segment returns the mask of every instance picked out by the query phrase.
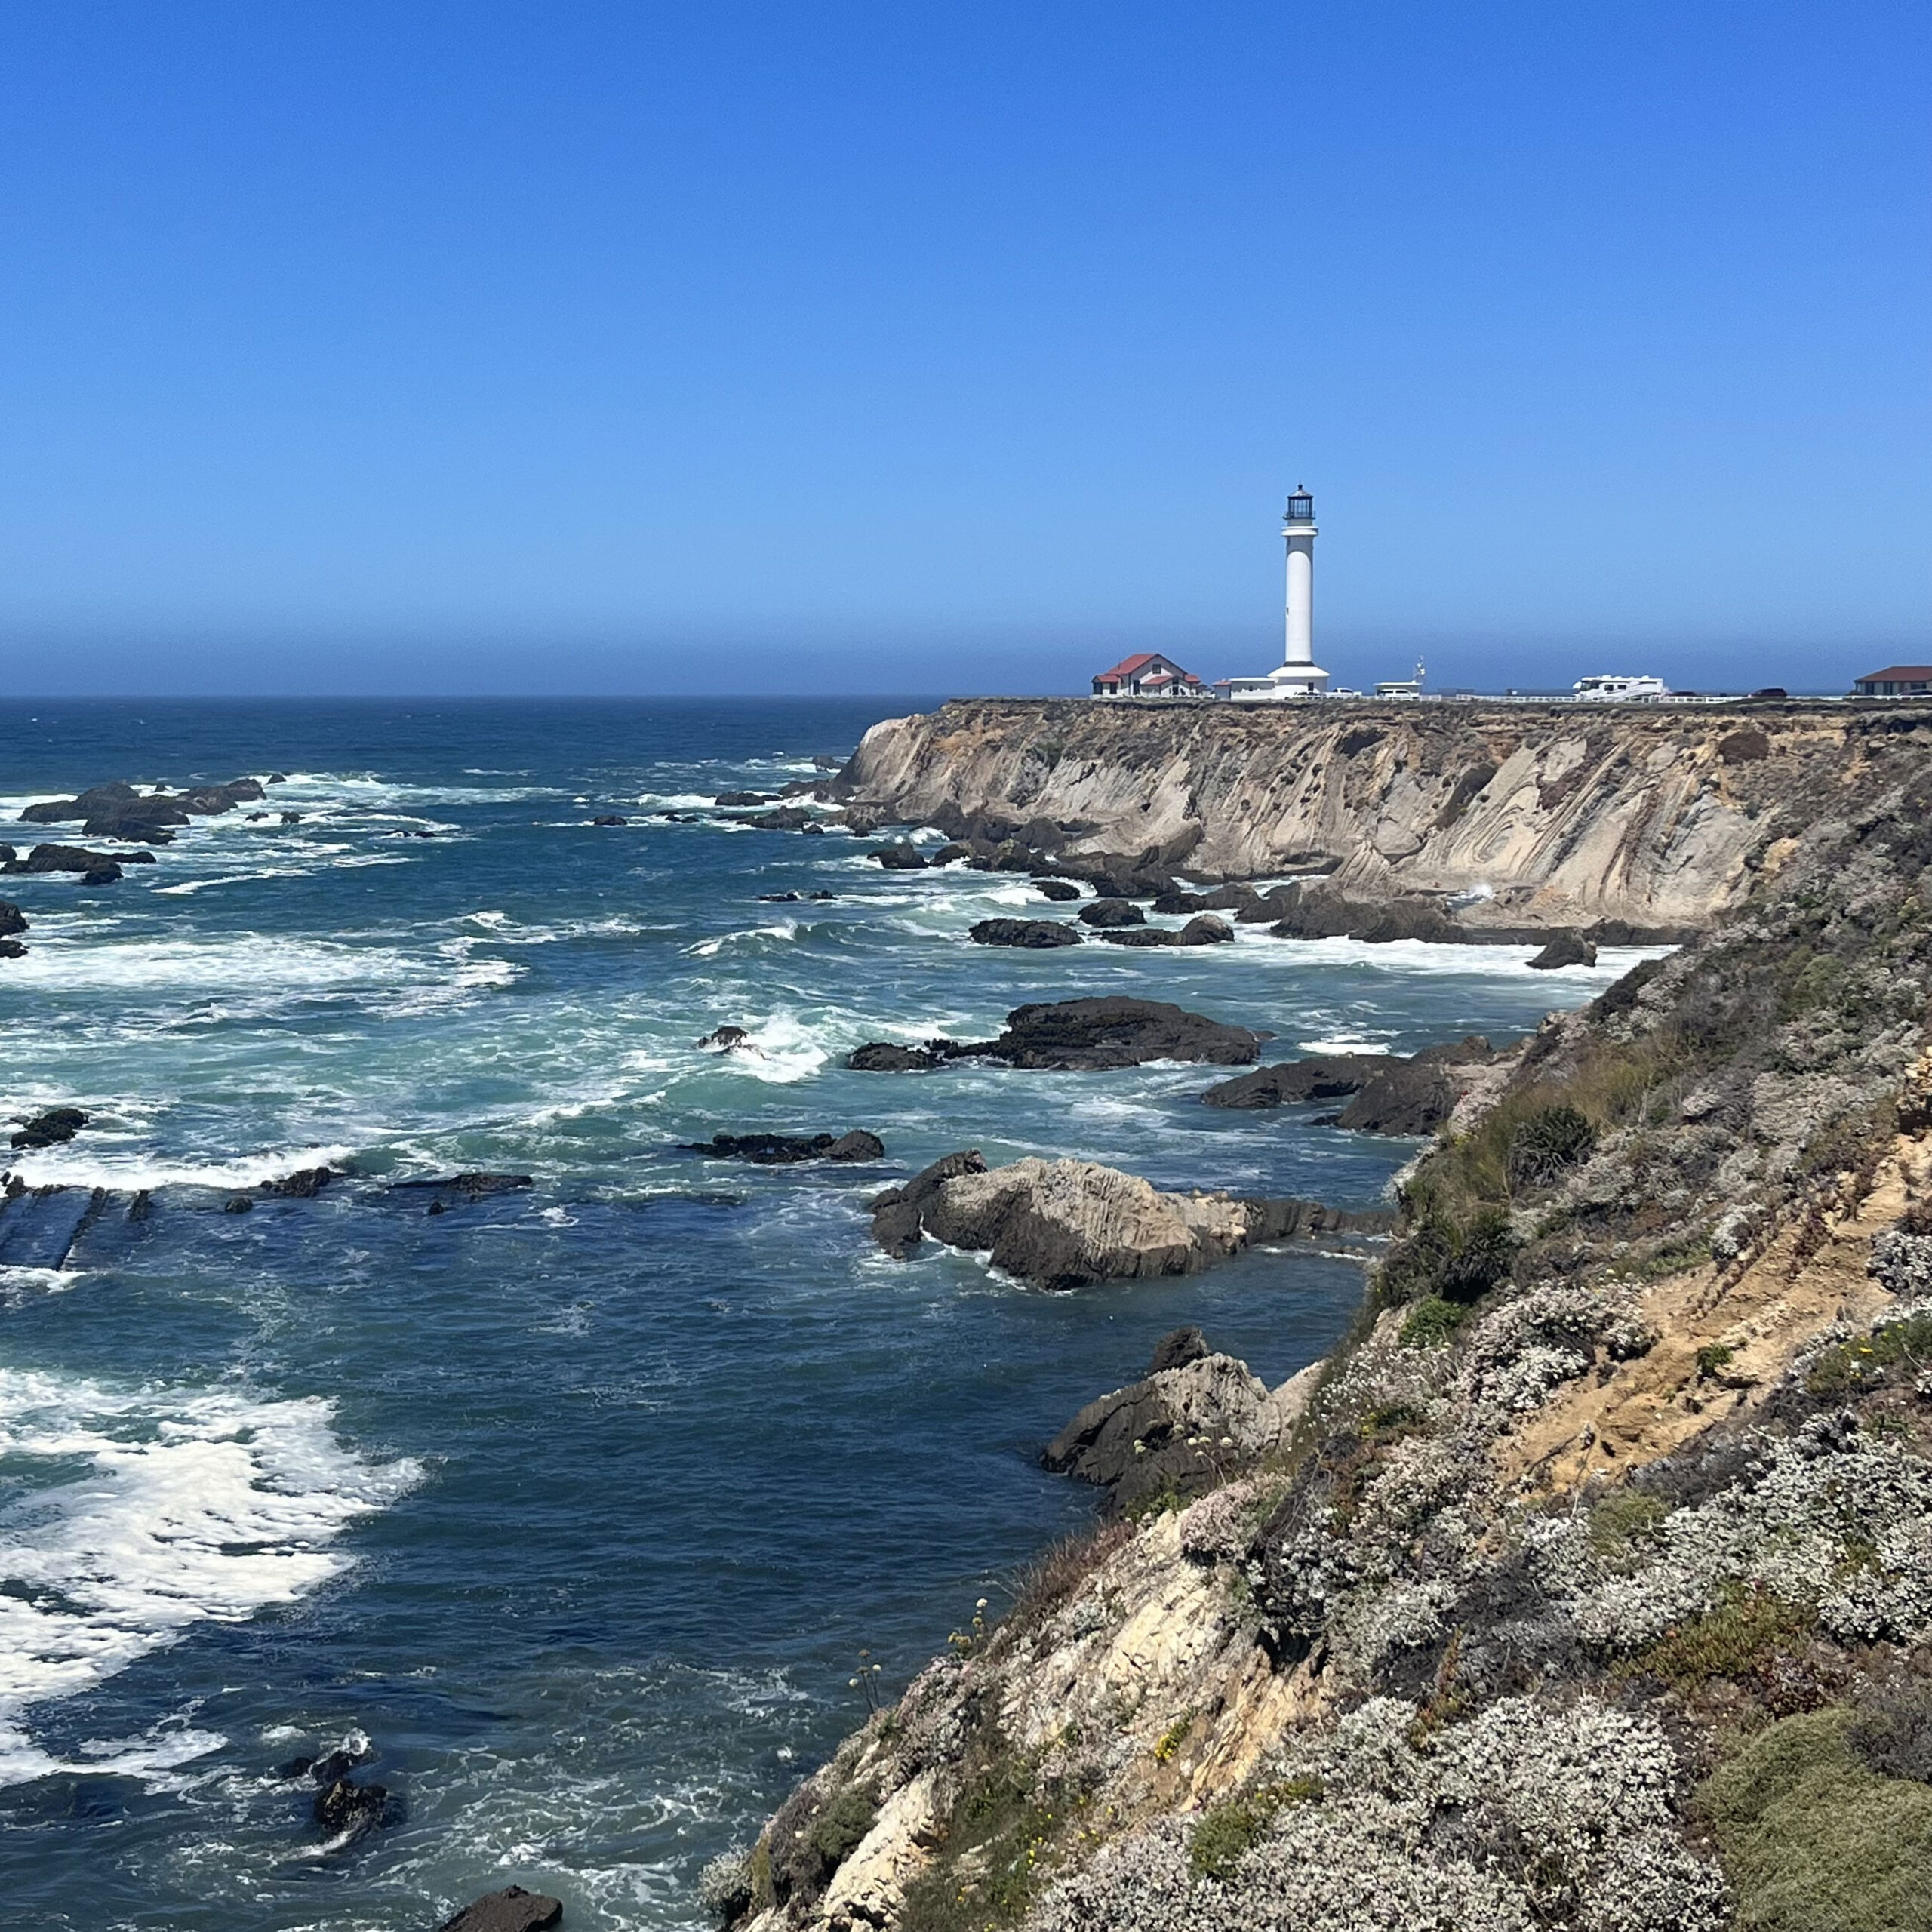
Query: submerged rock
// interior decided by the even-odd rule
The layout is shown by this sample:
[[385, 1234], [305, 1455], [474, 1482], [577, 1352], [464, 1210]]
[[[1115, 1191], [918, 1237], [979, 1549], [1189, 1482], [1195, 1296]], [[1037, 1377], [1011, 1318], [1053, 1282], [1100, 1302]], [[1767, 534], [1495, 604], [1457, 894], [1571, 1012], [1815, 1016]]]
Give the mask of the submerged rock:
[[392, 1183], [392, 1191], [432, 1190], [463, 1195], [472, 1199], [531, 1187], [534, 1183], [531, 1175], [478, 1171], [462, 1172], [451, 1176], [408, 1180]]
[[49, 1109], [29, 1119], [20, 1130], [11, 1135], [10, 1145], [15, 1149], [34, 1149], [70, 1142], [91, 1118], [84, 1110], [69, 1106]]
[[1035, 949], [1050, 949], [1081, 944], [1081, 935], [1072, 927], [1053, 921], [999, 917], [978, 921], [969, 931], [968, 937], [974, 943]]
[[628, 825], [629, 820], [623, 815], [613, 813], [595, 816], [590, 822], [592, 826], [599, 827], [624, 826]]
[[279, 1180], [261, 1183], [261, 1192], [268, 1195], [282, 1198], [312, 1198], [340, 1177], [333, 1168], [322, 1166], [297, 1171]]
[[[0, 936], [11, 936], [29, 930], [29, 923], [17, 903], [0, 899]], [[11, 848], [0, 848], [10, 853]]]
[[725, 1023], [695, 1042], [697, 1049], [727, 1052], [747, 1048], [749, 1044], [749, 1036], [746, 1029], [735, 1025]]
[[549, 1932], [563, 1924], [564, 1909], [561, 1900], [514, 1884], [479, 1897], [443, 1923], [438, 1932]]
[[854, 1130], [836, 1137], [828, 1132], [804, 1137], [769, 1134], [732, 1134], [720, 1132], [709, 1143], [685, 1144], [685, 1149], [717, 1159], [736, 1159], [764, 1165], [787, 1164], [818, 1159], [848, 1162], [872, 1161], [884, 1157], [884, 1146], [879, 1137], [865, 1130]]

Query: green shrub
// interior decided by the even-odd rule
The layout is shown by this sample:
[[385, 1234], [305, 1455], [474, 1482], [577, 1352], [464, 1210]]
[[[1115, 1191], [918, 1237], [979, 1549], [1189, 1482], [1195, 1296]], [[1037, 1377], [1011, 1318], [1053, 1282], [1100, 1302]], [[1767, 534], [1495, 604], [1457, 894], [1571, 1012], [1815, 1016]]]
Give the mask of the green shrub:
[[1561, 1103], [1542, 1109], [1518, 1123], [1509, 1137], [1506, 1167], [1511, 1188], [1533, 1189], [1552, 1186], [1565, 1171], [1587, 1161], [1597, 1145], [1597, 1130], [1590, 1120], [1575, 1106]]
[[1768, 1662], [1777, 1652], [1800, 1650], [1816, 1627], [1813, 1611], [1766, 1592], [1733, 1586], [1717, 1606], [1671, 1629], [1617, 1666], [1617, 1674], [1652, 1675], [1679, 1689], [1692, 1689], [1713, 1678], [1746, 1677]]
[[1810, 1367], [1807, 1385], [1810, 1394], [1829, 1401], [1853, 1395], [1866, 1381], [1903, 1362], [1918, 1367], [1932, 1364], [1932, 1313], [1922, 1313], [1894, 1322], [1826, 1351]]
[[1318, 1777], [1301, 1777], [1262, 1787], [1253, 1792], [1214, 1807], [1204, 1815], [1190, 1843], [1190, 1864], [1195, 1875], [1228, 1882], [1242, 1857], [1260, 1841], [1279, 1812], [1289, 1803], [1317, 1801], [1323, 1796], [1323, 1785]]
[[829, 1870], [835, 1870], [871, 1831], [880, 1808], [875, 1793], [865, 1786], [848, 1786], [829, 1801], [807, 1828], [806, 1843]]
[[1857, 1764], [1845, 1735], [1852, 1714], [1841, 1708], [1792, 1716], [1756, 1734], [1699, 1789], [1697, 1805], [1710, 1822], [1738, 1907], [1737, 1924], [1746, 1932], [1932, 1932], [1932, 1888], [1925, 1881], [1932, 1865], [1932, 1787], [1870, 1771]]
[[1735, 1350], [1728, 1345], [1713, 1343], [1704, 1345], [1697, 1350], [1695, 1358], [1697, 1371], [1700, 1378], [1708, 1380], [1718, 1375], [1734, 1358]]
[[1414, 1348], [1433, 1347], [1445, 1344], [1470, 1313], [1467, 1306], [1432, 1294], [1416, 1302], [1404, 1322], [1398, 1338], [1402, 1346]]
[[1669, 1512], [1666, 1505], [1643, 1491], [1627, 1487], [1615, 1491], [1601, 1498], [1592, 1509], [1588, 1531], [1592, 1548], [1599, 1556], [1613, 1564], [1637, 1557], [1638, 1546], [1654, 1541], [1656, 1531]]

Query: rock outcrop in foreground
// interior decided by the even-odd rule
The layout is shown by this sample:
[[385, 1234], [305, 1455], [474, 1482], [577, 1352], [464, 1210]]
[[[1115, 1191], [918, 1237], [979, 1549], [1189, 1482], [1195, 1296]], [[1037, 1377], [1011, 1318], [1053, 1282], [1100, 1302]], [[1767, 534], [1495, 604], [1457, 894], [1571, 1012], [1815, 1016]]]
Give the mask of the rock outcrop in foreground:
[[[1471, 1097], [1403, 1189], [1403, 1236], [1376, 1271], [1352, 1338], [1310, 1377], [1295, 1417], [1269, 1447], [1265, 1432], [1225, 1428], [1211, 1452], [1143, 1490], [1124, 1515], [1050, 1552], [1021, 1580], [1010, 1612], [983, 1614], [789, 1799], [746, 1856], [715, 1869], [709, 1890], [734, 1927], [795, 1932], [1874, 1932], [1932, 1924], [1932, 764], [1921, 746], [1875, 797], [1850, 787], [1843, 810], [1798, 830], [1734, 918], [1708, 939], [1626, 976], [1590, 1008], [1545, 1025], [1496, 1086]], [[1198, 1357], [1103, 1400], [1055, 1445], [1055, 1455], [1120, 1481], [1140, 1455], [1206, 1451], [1206, 1409], [1272, 1400], [1235, 1365]]]
[[[1154, 875], [1182, 868], [1199, 876], [1238, 880], [1318, 871], [1331, 874], [1328, 931], [1355, 931], [1361, 922], [1347, 907], [1415, 895], [1417, 936], [1628, 921], [1642, 928], [1702, 928], [1743, 904], [1819, 818], [1850, 818], [1875, 804], [1924, 757], [1932, 712], [1901, 705], [1769, 705], [1705, 710], [1454, 703], [1145, 706], [1049, 700], [973, 700], [873, 726], [831, 790], [856, 823], [932, 824], [957, 840], [1019, 841]], [[1471, 895], [1450, 927], [1440, 907], [1447, 895]]]

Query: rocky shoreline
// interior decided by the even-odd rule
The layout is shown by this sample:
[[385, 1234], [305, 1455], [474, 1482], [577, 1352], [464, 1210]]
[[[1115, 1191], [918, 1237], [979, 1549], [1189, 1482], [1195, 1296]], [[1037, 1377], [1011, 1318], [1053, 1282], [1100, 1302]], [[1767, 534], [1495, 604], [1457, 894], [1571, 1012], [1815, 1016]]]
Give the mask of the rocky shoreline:
[[[1921, 1927], [1932, 1812], [1932, 724], [1903, 712], [1841, 720], [1820, 760], [1835, 808], [1799, 815], [1809, 780], [1761, 809], [1759, 860], [1690, 908], [1693, 940], [1503, 1054], [1472, 1041], [1386, 1067], [1327, 1056], [1236, 1075], [1203, 1097], [1222, 1106], [1354, 1101], [1391, 1076], [1432, 1089], [1435, 1138], [1401, 1184], [1398, 1225], [1351, 1337], [1331, 1358], [1272, 1391], [1186, 1331], [1168, 1338], [1142, 1381], [1089, 1404], [1048, 1448], [1049, 1463], [1107, 1491], [1101, 1526], [1041, 1558], [1001, 1619], [979, 1611], [937, 1659], [798, 1788], [753, 1845], [707, 1875], [708, 1900], [736, 1932], [1174, 1931], [1174, 1928], [1619, 1932]], [[977, 1173], [963, 1155], [876, 1204], [888, 1238], [946, 1233], [955, 1190], [977, 1241], [1014, 1200], [1028, 1236], [1077, 1178]], [[1756, 768], [1806, 716], [1786, 712], [1728, 756]], [[1196, 1238], [1186, 1202], [1134, 1201]], [[1690, 730], [1672, 718], [1642, 724], [1654, 752]], [[1716, 760], [1737, 720], [1699, 721]], [[1009, 706], [1029, 731], [1064, 708]], [[1236, 1204], [1223, 1197], [1199, 1218], [1225, 1229]]]

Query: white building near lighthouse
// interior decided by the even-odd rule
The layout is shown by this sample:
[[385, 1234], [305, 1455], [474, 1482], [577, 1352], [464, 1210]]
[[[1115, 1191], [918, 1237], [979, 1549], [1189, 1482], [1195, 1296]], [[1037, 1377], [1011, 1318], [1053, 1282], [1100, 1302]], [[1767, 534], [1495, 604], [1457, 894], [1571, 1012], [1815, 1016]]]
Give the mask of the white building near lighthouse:
[[1238, 702], [1275, 702], [1325, 695], [1331, 675], [1315, 664], [1312, 648], [1312, 558], [1316, 529], [1312, 494], [1300, 485], [1287, 500], [1282, 531], [1286, 547], [1284, 662], [1267, 676], [1223, 679], [1214, 687], [1218, 694]]

